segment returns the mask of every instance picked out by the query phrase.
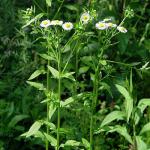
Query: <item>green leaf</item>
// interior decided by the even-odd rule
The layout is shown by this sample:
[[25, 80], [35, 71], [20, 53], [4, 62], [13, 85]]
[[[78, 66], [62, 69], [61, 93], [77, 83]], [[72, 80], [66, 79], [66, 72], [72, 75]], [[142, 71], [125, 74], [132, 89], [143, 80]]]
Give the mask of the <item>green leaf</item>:
[[74, 11], [78, 12], [78, 8], [73, 5], [65, 5], [63, 6], [72, 11]]
[[35, 135], [42, 125], [42, 122], [40, 121], [36, 121], [36, 123], [35, 121], [31, 127], [30, 127], [29, 131], [21, 135], [22, 136], [31, 137], [29, 136]]
[[56, 104], [55, 106], [53, 102], [49, 104], [49, 119], [50, 121], [52, 117], [56, 110]]
[[27, 83], [36, 88], [40, 90], [44, 90], [45, 89], [43, 84], [35, 82], [27, 81]]
[[70, 97], [64, 101], [61, 101], [61, 106], [64, 107], [69, 107], [69, 103], [70, 105], [73, 101], [74, 102], [75, 99], [72, 97]]
[[120, 126], [121, 125], [116, 125], [113, 129], [108, 132], [116, 132], [123, 136], [129, 143], [133, 144], [132, 138], [131, 137], [128, 133], [126, 127]]
[[150, 131], [150, 122], [146, 124], [145, 124], [141, 130], [140, 133], [140, 135], [146, 132]]
[[145, 99], [141, 99], [139, 102], [137, 107], [140, 109], [141, 113], [143, 113], [143, 111], [147, 108], [145, 107], [150, 106], [150, 98], [143, 98]]
[[55, 131], [56, 129], [56, 128], [55, 124], [52, 123], [47, 121], [43, 121], [44, 124], [50, 128], [48, 129]]
[[133, 100], [129, 93], [123, 86], [116, 84], [116, 87], [121, 94], [125, 97], [125, 107], [127, 119], [127, 123], [128, 122], [132, 112], [133, 108]]
[[107, 90], [111, 97], [113, 98], [113, 96], [111, 88], [108, 84], [104, 82], [100, 82], [100, 85], [102, 85], [101, 88], [102, 91], [103, 89]]
[[136, 136], [136, 141], [137, 147], [136, 145], [137, 149], [138, 150], [147, 150], [147, 146], [145, 142], [142, 140], [140, 136]]
[[17, 115], [11, 119], [8, 125], [8, 127], [13, 127], [19, 122], [29, 117], [28, 115]]
[[58, 80], [59, 76], [59, 72], [57, 70], [50, 66], [48, 66], [48, 68], [52, 74], [54, 78], [57, 78]]
[[105, 65], [103, 66], [107, 65], [107, 64], [106, 60], [100, 60], [100, 62], [99, 60], [100, 64]]
[[36, 21], [36, 20], [42, 18], [40, 17], [44, 16], [44, 13], [41, 13], [39, 14], [32, 19], [26, 24], [21, 28], [24, 28], [28, 26], [32, 23]]
[[135, 114], [134, 118], [135, 122], [136, 126], [137, 125], [140, 119], [140, 118], [142, 115], [147, 106], [150, 106], [150, 99], [146, 98], [145, 99], [141, 99], [138, 104]]
[[87, 72], [89, 68], [88, 66], [83, 66], [85, 67], [80, 67], [79, 70], [79, 74], [82, 74]]
[[45, 70], [37, 70], [33, 73], [32, 74], [31, 76], [30, 76], [28, 80], [31, 80], [37, 77], [41, 74], [45, 74], [46, 73]]
[[81, 145], [81, 143], [77, 141], [73, 140], [68, 140], [68, 142], [67, 140], [65, 144], [61, 144], [60, 148], [61, 147], [68, 146], [74, 147], [77, 147]]
[[55, 138], [48, 134], [44, 132], [44, 134], [46, 138], [51, 144], [52, 146], [56, 147], [57, 143], [57, 140]]
[[47, 60], [56, 60], [54, 58], [46, 54], [38, 54], [38, 55]]
[[68, 72], [70, 73], [65, 73], [61, 74], [61, 78], [67, 78], [73, 81], [75, 81], [74, 77], [71, 75], [75, 73], [73, 72]]
[[50, 7], [51, 7], [52, 0], [46, 0], [46, 4]]
[[110, 113], [104, 118], [104, 120], [102, 122], [100, 127], [102, 127], [108, 124], [117, 119], [118, 120], [122, 120], [124, 117], [125, 116], [123, 112], [119, 111], [114, 111]]
[[90, 143], [84, 138], [82, 138], [82, 142], [84, 146], [86, 149], [86, 150], [90, 150]]

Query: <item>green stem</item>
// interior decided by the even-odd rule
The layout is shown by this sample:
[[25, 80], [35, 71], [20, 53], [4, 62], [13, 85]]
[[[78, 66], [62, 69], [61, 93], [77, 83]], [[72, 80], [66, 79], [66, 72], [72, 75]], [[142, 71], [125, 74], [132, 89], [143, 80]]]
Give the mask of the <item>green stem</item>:
[[[50, 89], [50, 73], [48, 67], [47, 69], [47, 90], [49, 93]], [[47, 122], [49, 122], [49, 102], [47, 102]], [[47, 138], [45, 142], [46, 142], [46, 150], [48, 150], [49, 144]], [[47, 134], [49, 134], [49, 129], [47, 125], [47, 129], [45, 130], [47, 130]], [[47, 64], [48, 64], [49, 67], [50, 63], [50, 61], [49, 59]], [[49, 53], [49, 48], [48, 50], [48, 55]]]
[[99, 65], [98, 65], [95, 70], [94, 85], [93, 89], [93, 93], [92, 108], [91, 114], [90, 125], [90, 150], [93, 150], [93, 127], [94, 121], [93, 116], [95, 112], [95, 108], [97, 103], [98, 93], [98, 77]]
[[61, 94], [61, 65], [60, 67], [61, 63], [61, 52], [59, 49], [58, 63], [59, 78], [58, 81], [58, 107], [57, 122], [57, 150], [59, 150], [60, 137], [59, 133], [60, 127], [60, 108]]
[[79, 45], [78, 41], [78, 39], [75, 46], [75, 81], [76, 79], [75, 84], [75, 88], [74, 93], [76, 97], [77, 94], [77, 84], [78, 70], [78, 43]]

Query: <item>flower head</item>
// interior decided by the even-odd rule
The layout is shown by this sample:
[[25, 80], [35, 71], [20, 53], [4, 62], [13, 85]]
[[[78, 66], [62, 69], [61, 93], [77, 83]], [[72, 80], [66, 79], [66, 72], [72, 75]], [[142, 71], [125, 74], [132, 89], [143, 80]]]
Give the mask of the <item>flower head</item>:
[[106, 23], [108, 27], [112, 28], [113, 26], [113, 28], [117, 27], [117, 25], [110, 22], [108, 23]]
[[50, 23], [50, 25], [60, 25], [60, 27], [63, 23], [63, 21], [57, 20], [52, 20]]
[[123, 27], [119, 26], [117, 28], [119, 32], [126, 33], [127, 31], [127, 29]]
[[97, 24], [95, 25], [97, 29], [102, 30], [109, 28], [108, 27], [106, 23], [102, 22], [97, 22], [99, 23], [95, 23]]
[[82, 14], [80, 18], [80, 20], [83, 24], [87, 24], [89, 22], [90, 18], [90, 14], [86, 12]]
[[50, 25], [50, 20], [43, 20], [40, 25], [41, 27], [46, 28]]
[[65, 22], [62, 26], [62, 27], [64, 30], [68, 30], [68, 31], [72, 29], [73, 28], [73, 24], [70, 22]]

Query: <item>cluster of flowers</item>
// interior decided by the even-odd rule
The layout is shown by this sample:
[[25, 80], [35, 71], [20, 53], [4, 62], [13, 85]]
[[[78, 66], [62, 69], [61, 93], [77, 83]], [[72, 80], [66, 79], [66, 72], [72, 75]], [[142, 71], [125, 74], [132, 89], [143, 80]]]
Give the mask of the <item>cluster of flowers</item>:
[[[102, 21], [100, 21], [95, 25], [96, 29], [100, 30], [104, 30], [110, 28], [117, 28], [118, 31], [124, 33], [128, 32], [127, 31], [127, 29], [122, 26], [118, 26], [115, 24], [111, 22], [110, 23], [111, 19], [105, 19]], [[71, 22], [67, 22], [63, 23], [63, 21], [57, 20], [49, 21], [51, 20], [45, 20], [41, 22], [40, 26], [46, 28], [50, 26], [54, 26], [58, 25], [63, 27], [62, 28], [65, 30], [69, 30], [68, 31], [73, 29], [73, 24]], [[91, 19], [91, 17], [89, 13], [86, 12], [82, 14], [80, 18], [81, 23], [83, 24], [87, 24]]]

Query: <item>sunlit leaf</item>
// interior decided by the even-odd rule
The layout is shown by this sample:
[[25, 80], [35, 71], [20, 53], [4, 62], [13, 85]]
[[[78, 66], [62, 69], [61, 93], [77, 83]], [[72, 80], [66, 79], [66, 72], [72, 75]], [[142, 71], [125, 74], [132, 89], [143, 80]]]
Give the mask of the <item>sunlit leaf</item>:
[[144, 98], [146, 99], [141, 99], [139, 102], [137, 107], [141, 110], [142, 114], [143, 112], [143, 111], [147, 108], [145, 107], [150, 106], [150, 98]]
[[46, 4], [50, 7], [51, 7], [52, 0], [46, 0]]
[[49, 134], [45, 133], [44, 134], [46, 138], [51, 144], [52, 146], [56, 147], [57, 143], [57, 140]]
[[150, 122], [146, 124], [142, 127], [142, 128], [140, 132], [140, 134], [142, 134], [146, 132], [150, 131]]
[[115, 129], [113, 129], [108, 132], [116, 132], [123, 136], [129, 143], [133, 144], [132, 138], [131, 137], [127, 131], [126, 127], [120, 126], [121, 125], [117, 125], [113, 128]]
[[73, 72], [67, 72], [69, 73], [65, 73], [61, 74], [61, 78], [67, 78], [73, 81], [75, 81], [74, 77], [71, 75], [75, 73]]
[[56, 60], [54, 58], [46, 54], [38, 54], [38, 55], [47, 60]]
[[82, 138], [82, 142], [84, 146], [86, 149], [86, 150], [90, 150], [90, 143], [84, 138]]
[[127, 123], [128, 122], [132, 112], [133, 108], [133, 100], [129, 93], [123, 86], [116, 84], [116, 87], [121, 94], [125, 97], [125, 107], [127, 119]]
[[59, 72], [54, 68], [50, 66], [48, 66], [48, 68], [52, 74], [54, 78], [57, 78], [58, 80], [59, 76]]
[[39, 14], [32, 19], [26, 24], [21, 28], [24, 28], [28, 26], [32, 23], [36, 21], [36, 20], [42, 18], [40, 17], [44, 16], [44, 13], [41, 13]]
[[147, 150], [147, 146], [145, 142], [142, 140], [140, 136], [136, 136], [136, 141], [137, 147], [136, 145], [137, 149], [138, 150]]
[[43, 84], [35, 82], [27, 81], [27, 83], [36, 88], [40, 90], [44, 90], [45, 89]]
[[73, 140], [68, 140], [68, 142], [67, 140], [65, 144], [61, 144], [61, 147], [69, 146], [73, 147], [77, 147], [81, 145], [81, 143], [77, 141]]
[[89, 68], [88, 66], [83, 66], [85, 67], [80, 67], [79, 70], [79, 74], [82, 74], [87, 72]]
[[114, 111], [110, 113], [104, 118], [104, 120], [102, 122], [100, 127], [102, 127], [110, 123], [115, 120], [120, 120], [124, 119], [125, 114], [123, 112], [119, 111]]
[[30, 127], [29, 131], [21, 135], [22, 136], [31, 137], [29, 136], [35, 135], [38, 130], [39, 130], [42, 125], [42, 122], [40, 121], [36, 121], [36, 123], [35, 121], [31, 127]]
[[31, 80], [37, 77], [41, 74], [45, 74], [46, 72], [43, 70], [35, 70], [37, 71], [33, 72], [31, 76], [30, 76], [28, 80]]

